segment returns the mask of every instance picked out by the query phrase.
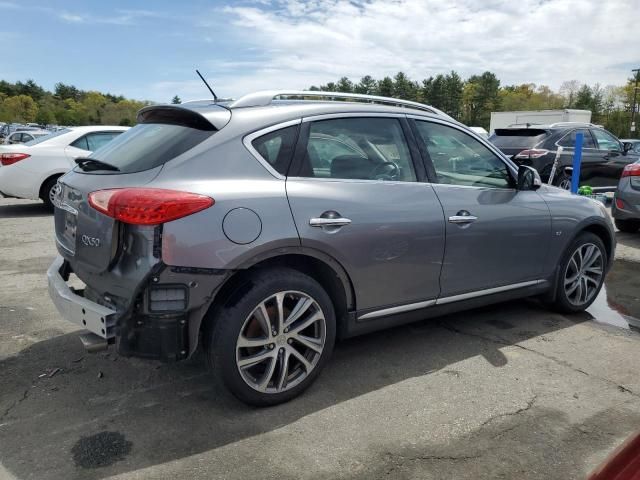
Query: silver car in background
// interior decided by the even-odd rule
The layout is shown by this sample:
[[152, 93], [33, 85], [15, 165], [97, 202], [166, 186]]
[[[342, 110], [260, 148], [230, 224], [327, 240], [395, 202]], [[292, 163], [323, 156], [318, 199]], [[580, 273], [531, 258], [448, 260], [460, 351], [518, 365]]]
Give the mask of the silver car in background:
[[[417, 103], [380, 97], [318, 92], [260, 92], [221, 104], [212, 101], [146, 107], [139, 112], [138, 125], [86, 158], [59, 180], [55, 201], [56, 240], [59, 256], [48, 271], [49, 292], [61, 315], [91, 332], [81, 337], [88, 348], [99, 349], [113, 343], [120, 354], [175, 361], [190, 358], [201, 344], [217, 379], [241, 400], [256, 405], [272, 405], [294, 398], [312, 383], [328, 360], [336, 340], [434, 316], [517, 298], [536, 296], [560, 312], [581, 312], [595, 300], [614, 256], [615, 240], [612, 222], [601, 204], [541, 183], [537, 172], [528, 166], [515, 167], [496, 147], [437, 109]], [[81, 291], [67, 285], [73, 273], [86, 285]]]
[[[640, 160], [626, 166], [623, 171], [616, 191], [614, 197], [611, 209], [616, 227], [621, 231], [629, 233], [637, 232], [640, 228]], [[626, 140], [634, 145], [634, 151], [640, 152], [640, 141]]]

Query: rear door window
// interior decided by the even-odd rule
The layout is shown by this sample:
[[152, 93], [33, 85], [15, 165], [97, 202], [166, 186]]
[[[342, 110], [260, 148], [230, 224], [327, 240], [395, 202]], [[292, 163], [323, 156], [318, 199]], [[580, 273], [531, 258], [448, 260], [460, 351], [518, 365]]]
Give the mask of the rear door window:
[[399, 121], [394, 118], [369, 118], [343, 118], [310, 122], [309, 137], [305, 156], [302, 161], [300, 176], [321, 178], [401, 181], [415, 182], [417, 180], [409, 149]]
[[507, 129], [496, 129], [494, 133], [489, 140], [499, 148], [520, 148], [525, 149], [534, 147], [546, 139], [549, 133], [546, 130], [533, 128], [524, 128], [520, 129], [511, 128]]
[[121, 173], [130, 173], [152, 169], [165, 163], [186, 152], [211, 136], [215, 132], [211, 130], [201, 130], [180, 125], [151, 123], [143, 123], [136, 126], [124, 132], [108, 143], [94, 152], [91, 157], [118, 167]]
[[589, 130], [585, 129], [577, 129], [565, 135], [557, 144], [565, 148], [575, 148], [575, 141], [577, 133], [583, 133], [583, 148], [596, 148], [595, 144]]

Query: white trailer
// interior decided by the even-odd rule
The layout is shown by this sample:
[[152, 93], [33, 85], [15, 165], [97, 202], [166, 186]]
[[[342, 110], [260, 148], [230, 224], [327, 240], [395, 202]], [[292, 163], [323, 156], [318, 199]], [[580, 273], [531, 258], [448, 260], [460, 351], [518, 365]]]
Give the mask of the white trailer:
[[495, 112], [491, 112], [490, 131], [492, 134], [496, 129], [519, 125], [524, 126], [528, 124], [535, 125], [546, 125], [559, 122], [573, 122], [590, 123], [591, 119], [591, 111], [586, 110], [566, 109], [560, 110], [517, 111]]

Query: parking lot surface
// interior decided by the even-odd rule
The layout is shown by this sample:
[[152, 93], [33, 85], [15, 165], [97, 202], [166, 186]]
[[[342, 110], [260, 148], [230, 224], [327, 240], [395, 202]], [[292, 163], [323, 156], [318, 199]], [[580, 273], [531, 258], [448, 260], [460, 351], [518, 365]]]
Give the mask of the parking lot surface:
[[112, 351], [92, 355], [83, 351], [75, 327], [61, 319], [48, 298], [45, 272], [55, 254], [52, 218], [38, 203], [0, 198], [0, 478], [37, 479], [163, 479], [186, 478], [262, 479], [339, 478], [475, 479], [480, 478], [583, 478], [629, 435], [640, 428], [640, 335], [637, 331], [640, 306], [640, 235], [618, 234], [618, 258], [598, 301], [584, 315], [564, 316], [547, 311], [534, 301], [518, 301], [435, 319], [340, 342], [326, 370], [308, 392], [289, 403], [268, 409], [249, 408], [213, 386], [199, 357], [181, 364], [163, 364], [119, 357]]

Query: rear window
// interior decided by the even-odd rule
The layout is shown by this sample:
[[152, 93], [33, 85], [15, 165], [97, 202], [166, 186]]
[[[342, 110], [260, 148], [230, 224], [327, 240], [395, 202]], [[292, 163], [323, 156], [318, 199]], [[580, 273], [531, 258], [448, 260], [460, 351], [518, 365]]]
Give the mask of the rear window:
[[546, 130], [529, 128], [527, 129], [496, 129], [494, 133], [489, 139], [493, 144], [499, 148], [532, 148], [544, 140], [548, 134]]
[[152, 169], [163, 164], [189, 150], [211, 136], [215, 132], [196, 129], [179, 125], [148, 123], [138, 125], [130, 129], [94, 152], [91, 157], [118, 167], [121, 173], [130, 173]]
[[32, 146], [49, 140], [68, 133], [72, 131], [71, 129], [62, 129], [53, 133], [47, 134], [25, 143], [25, 145], [30, 146]]

